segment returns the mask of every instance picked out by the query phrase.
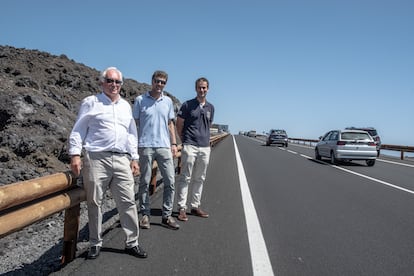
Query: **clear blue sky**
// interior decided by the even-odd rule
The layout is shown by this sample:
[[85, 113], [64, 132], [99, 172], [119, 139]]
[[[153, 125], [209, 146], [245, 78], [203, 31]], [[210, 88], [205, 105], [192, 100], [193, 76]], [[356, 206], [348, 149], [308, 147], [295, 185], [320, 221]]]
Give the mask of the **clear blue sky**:
[[182, 101], [195, 97], [194, 81], [202, 75], [210, 80], [209, 100], [216, 106], [215, 123], [228, 124], [232, 134], [242, 130], [256, 130], [259, 134], [272, 128], [284, 128], [291, 137], [315, 139], [329, 130], [351, 126], [372, 126], [377, 128], [384, 144], [414, 145], [414, 0], [318, 0], [228, 1], [222, 0], [138, 1], [98, 1], [14, 0], [1, 2], [0, 31], [0, 44], [20, 48], [35, 49], [57, 55], [64, 54], [75, 61], [99, 70], [115, 65], [123, 72], [125, 77], [148, 83], [154, 70], [160, 69], [169, 72], [169, 81], [165, 89]]

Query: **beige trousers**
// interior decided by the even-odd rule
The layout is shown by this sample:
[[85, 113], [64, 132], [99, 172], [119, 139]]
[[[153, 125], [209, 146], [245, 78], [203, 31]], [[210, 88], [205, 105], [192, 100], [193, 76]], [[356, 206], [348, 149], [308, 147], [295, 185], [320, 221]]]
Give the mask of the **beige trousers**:
[[84, 157], [82, 173], [84, 186], [86, 192], [89, 223], [89, 240], [90, 246], [102, 246], [102, 204], [105, 192], [109, 188], [115, 201], [119, 215], [121, 226], [126, 235], [126, 247], [132, 247], [138, 245], [139, 228], [138, 223], [138, 217], [134, 191], [134, 180], [130, 166], [130, 161], [127, 154], [107, 152], [86, 152]]

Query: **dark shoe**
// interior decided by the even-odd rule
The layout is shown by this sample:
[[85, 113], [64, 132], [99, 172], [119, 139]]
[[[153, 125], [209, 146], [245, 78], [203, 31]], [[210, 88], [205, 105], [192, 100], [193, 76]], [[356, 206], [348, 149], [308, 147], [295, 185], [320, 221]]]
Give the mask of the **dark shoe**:
[[125, 251], [126, 253], [135, 257], [142, 258], [147, 258], [147, 253], [138, 245], [130, 248], [125, 248]]
[[140, 228], [143, 229], [149, 229], [150, 227], [150, 220], [148, 215], [143, 215], [142, 219], [139, 222]]
[[174, 230], [178, 230], [180, 226], [177, 223], [173, 217], [169, 216], [168, 218], [163, 218], [162, 220], [162, 224], [167, 227]]
[[99, 246], [92, 246], [89, 251], [88, 254], [87, 259], [95, 259], [99, 256], [101, 247]]
[[191, 214], [194, 215], [204, 218], [208, 218], [209, 216], [209, 214], [199, 208], [194, 208], [191, 210]]
[[179, 209], [179, 211], [178, 220], [183, 221], [188, 221], [188, 218], [186, 213], [186, 209], [183, 208]]

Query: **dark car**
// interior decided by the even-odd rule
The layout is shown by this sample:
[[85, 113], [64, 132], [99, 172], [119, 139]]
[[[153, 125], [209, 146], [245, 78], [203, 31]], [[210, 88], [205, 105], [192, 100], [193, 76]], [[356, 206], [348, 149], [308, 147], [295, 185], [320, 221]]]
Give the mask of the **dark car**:
[[362, 130], [368, 132], [371, 137], [373, 138], [376, 145], [377, 155], [378, 156], [380, 155], [381, 141], [380, 137], [376, 129], [372, 127], [348, 127], [345, 129], [356, 130]]
[[272, 129], [269, 133], [269, 134], [266, 141], [266, 146], [269, 146], [273, 144], [277, 144], [282, 145], [286, 147], [288, 147], [288, 136], [285, 130], [277, 129]]

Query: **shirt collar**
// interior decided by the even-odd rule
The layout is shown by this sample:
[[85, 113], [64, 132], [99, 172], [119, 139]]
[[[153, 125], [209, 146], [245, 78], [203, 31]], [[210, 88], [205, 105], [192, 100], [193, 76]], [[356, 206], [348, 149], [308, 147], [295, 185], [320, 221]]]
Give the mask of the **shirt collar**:
[[111, 104], [113, 103], [115, 104], [119, 102], [121, 98], [119, 94], [118, 97], [118, 98], [115, 102], [111, 102], [113, 101], [103, 92], [102, 92], [96, 96], [99, 96], [97, 97], [103, 102], [107, 104]]
[[[209, 104], [207, 100], [205, 100], [204, 104], [202, 106], [205, 107], [209, 105]], [[194, 99], [201, 107], [201, 103], [198, 101], [197, 97], [194, 98]]]
[[146, 96], [154, 100], [154, 101], [158, 101], [162, 100], [164, 96], [164, 92], [161, 92], [161, 94], [159, 98], [157, 99], [153, 97], [150, 95], [150, 91], [149, 90], [146, 94]]

